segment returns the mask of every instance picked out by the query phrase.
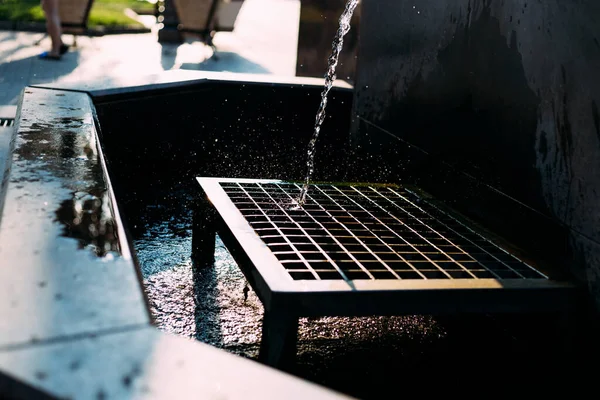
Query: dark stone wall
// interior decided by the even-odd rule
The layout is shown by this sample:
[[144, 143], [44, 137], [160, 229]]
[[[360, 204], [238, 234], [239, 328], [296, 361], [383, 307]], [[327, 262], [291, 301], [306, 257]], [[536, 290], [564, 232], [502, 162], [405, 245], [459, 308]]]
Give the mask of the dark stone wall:
[[[159, 191], [154, 187], [177, 186], [197, 188], [195, 177], [202, 176], [228, 177], [235, 178], [305, 180], [307, 152], [323, 87], [319, 85], [299, 84], [222, 81], [204, 81], [184, 87], [168, 87], [142, 93], [133, 91], [93, 98], [98, 119], [99, 133], [117, 196], [121, 199], [132, 196], [128, 193], [131, 181], [135, 180], [151, 193]], [[341, 181], [347, 168], [347, 149], [351, 107], [353, 93], [351, 89], [334, 87], [330, 93], [327, 116], [323, 125], [324, 136], [320, 137], [316, 155], [314, 180]]]
[[[301, 5], [297, 57], [296, 76], [311, 77], [324, 77], [327, 67], [327, 62], [332, 50], [332, 42], [339, 26], [339, 19], [346, 5], [346, 0], [302, 0]], [[358, 42], [358, 32], [360, 16], [360, 4], [355, 10], [351, 24], [351, 29], [344, 38], [344, 46], [340, 56], [337, 70], [337, 77], [352, 83], [355, 78]]]
[[600, 305], [600, 84], [600, 2], [593, 0], [423, 0], [418, 2], [401, 0], [379, 0], [362, 3], [354, 119], [352, 130], [357, 159], [369, 160], [379, 180], [415, 182], [424, 186], [471, 216], [515, 240], [517, 244], [572, 272], [587, 285]]

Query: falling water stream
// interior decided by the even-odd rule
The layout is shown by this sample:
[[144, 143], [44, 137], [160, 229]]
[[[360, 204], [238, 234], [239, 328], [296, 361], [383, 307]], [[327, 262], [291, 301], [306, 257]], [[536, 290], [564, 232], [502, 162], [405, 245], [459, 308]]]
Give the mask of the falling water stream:
[[336, 78], [335, 73], [340, 53], [343, 47], [343, 39], [350, 29], [350, 22], [355, 9], [360, 0], [348, 0], [344, 11], [339, 20], [339, 28], [332, 43], [332, 52], [328, 60], [328, 68], [325, 77], [325, 87], [321, 95], [322, 99], [316, 116], [316, 120], [313, 135], [308, 145], [307, 174], [301, 192], [297, 201], [299, 206], [304, 205], [309, 188], [311, 177], [314, 171], [314, 158], [316, 149], [316, 145], [322, 125], [326, 115], [325, 111], [327, 106], [328, 94], [331, 89]]

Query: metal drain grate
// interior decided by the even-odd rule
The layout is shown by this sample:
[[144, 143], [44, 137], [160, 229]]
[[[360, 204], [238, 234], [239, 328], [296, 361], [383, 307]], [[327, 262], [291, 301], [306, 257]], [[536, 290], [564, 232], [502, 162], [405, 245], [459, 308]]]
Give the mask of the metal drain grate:
[[0, 127], [10, 127], [14, 125], [14, 122], [15, 120], [11, 118], [0, 118]]
[[505, 251], [454, 218], [410, 192], [399, 187], [350, 185], [314, 185], [309, 193], [308, 201], [302, 208], [294, 207], [293, 202], [300, 190], [300, 186], [290, 183], [221, 182], [221, 187], [236, 207], [294, 280], [366, 280], [496, 279], [548, 279], [545, 275]]
[[294, 356], [299, 317], [391, 315], [432, 315], [476, 313], [570, 312], [578, 286], [553, 272], [548, 277], [487, 239], [455, 213], [436, 206], [434, 199], [402, 187], [390, 185], [322, 184], [312, 185], [307, 204], [300, 208], [293, 204], [300, 191], [300, 185], [282, 181], [199, 177], [200, 196], [195, 204], [192, 240], [192, 261], [197, 272], [214, 266], [215, 234], [219, 235], [264, 306], [263, 329], [259, 359], [273, 366], [283, 365]]

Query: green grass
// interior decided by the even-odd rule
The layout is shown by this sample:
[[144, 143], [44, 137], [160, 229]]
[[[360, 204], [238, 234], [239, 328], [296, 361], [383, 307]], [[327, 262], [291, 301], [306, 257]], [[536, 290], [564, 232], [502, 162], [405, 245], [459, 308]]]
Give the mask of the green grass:
[[[131, 8], [137, 10], [153, 10], [154, 5], [146, 1], [134, 0], [95, 0], [90, 13], [88, 24], [90, 27], [99, 26], [124, 26], [141, 27], [142, 25], [136, 21], [126, 16], [123, 11], [127, 8]], [[45, 19], [39, 0], [0, 0], [0, 20], [8, 21], [31, 22], [43, 22]]]
[[26, 0], [0, 0], [0, 20], [19, 21], [37, 21], [44, 20], [44, 16], [38, 1]]

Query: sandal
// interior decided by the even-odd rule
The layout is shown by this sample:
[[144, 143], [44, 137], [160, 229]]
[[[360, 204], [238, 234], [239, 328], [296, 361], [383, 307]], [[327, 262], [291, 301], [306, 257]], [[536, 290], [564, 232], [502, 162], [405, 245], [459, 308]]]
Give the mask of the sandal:
[[58, 61], [61, 59], [61, 55], [54, 55], [49, 52], [45, 52], [39, 55], [39, 59], [46, 60]]
[[68, 52], [70, 46], [65, 44], [61, 44], [59, 51], [60, 54], [62, 55]]

